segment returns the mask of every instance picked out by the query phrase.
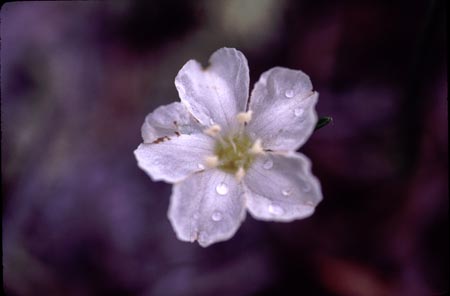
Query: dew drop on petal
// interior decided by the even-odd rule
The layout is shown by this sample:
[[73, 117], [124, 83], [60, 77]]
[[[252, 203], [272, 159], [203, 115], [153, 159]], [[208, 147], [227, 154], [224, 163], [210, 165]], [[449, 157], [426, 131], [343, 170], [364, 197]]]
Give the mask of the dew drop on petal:
[[211, 217], [213, 221], [216, 221], [217, 222], [222, 220], [223, 216], [221, 212], [219, 211], [214, 211]]
[[305, 205], [309, 206], [314, 207], [314, 202], [312, 201], [307, 201], [306, 200]]
[[223, 182], [219, 184], [216, 187], [216, 192], [220, 195], [225, 195], [227, 194], [229, 189], [228, 190], [228, 186], [224, 183]]
[[201, 242], [206, 242], [207, 238], [208, 238], [208, 234], [205, 232], [203, 231], [199, 233], [198, 237], [198, 241]]
[[292, 98], [294, 95], [294, 91], [292, 90], [286, 90], [285, 95], [287, 98]]
[[305, 192], [309, 192], [311, 190], [311, 186], [307, 183], [305, 182], [303, 185], [302, 190]]
[[282, 190], [282, 192], [281, 192], [283, 196], [287, 196], [291, 195], [291, 190], [289, 189], [284, 189], [286, 190]]
[[197, 166], [199, 169], [204, 170], [205, 168], [205, 166], [204, 165], [199, 163]]
[[263, 165], [263, 168], [267, 170], [271, 169], [273, 166], [273, 161], [270, 159], [269, 159], [265, 161]]
[[294, 108], [294, 115], [297, 117], [299, 117], [303, 115], [304, 113], [304, 109], [300, 108], [296, 108], [295, 110]]
[[210, 125], [214, 125], [215, 124], [214, 120], [210, 118], [209, 121]]
[[272, 205], [269, 205], [268, 209], [270, 213], [276, 215], [280, 215], [284, 214], [284, 210], [279, 206], [274, 204], [270, 204]]

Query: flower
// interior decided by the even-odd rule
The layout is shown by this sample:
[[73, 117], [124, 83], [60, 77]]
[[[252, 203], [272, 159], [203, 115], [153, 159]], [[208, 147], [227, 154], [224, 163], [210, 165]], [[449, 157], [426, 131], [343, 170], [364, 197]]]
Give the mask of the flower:
[[197, 241], [202, 247], [231, 238], [245, 218], [247, 209], [255, 219], [286, 222], [310, 216], [322, 198], [320, 183], [311, 173], [311, 164], [307, 157], [295, 151], [306, 141], [313, 131], [317, 120], [315, 109], [319, 94], [313, 90], [309, 77], [300, 71], [277, 67], [264, 72], [255, 86], [249, 99], [249, 72], [247, 60], [241, 52], [232, 48], [220, 48], [210, 58], [210, 65], [204, 69], [196, 60], [187, 61], [174, 80], [181, 100], [158, 108], [147, 116], [141, 129], [144, 142], [134, 151], [139, 166], [155, 181], [165, 181], [174, 184], [168, 213], [168, 217], [179, 239], [185, 241]]

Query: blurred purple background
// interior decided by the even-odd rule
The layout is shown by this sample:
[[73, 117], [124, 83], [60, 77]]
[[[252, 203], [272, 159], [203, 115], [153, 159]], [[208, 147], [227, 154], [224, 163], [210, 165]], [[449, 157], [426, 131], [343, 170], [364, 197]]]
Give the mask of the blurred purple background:
[[[444, 1], [328, 1], [250, 0], [182, 1], [163, 0], [142, 2], [12, 2], [1, 7], [1, 132], [3, 213], [3, 280], [7, 295], [339, 295], [345, 296], [410, 295], [443, 295], [448, 292], [449, 261], [448, 212], [448, 126], [446, 20]], [[233, 239], [204, 249], [197, 245], [178, 241], [166, 216], [172, 186], [161, 182], [155, 183], [137, 167], [133, 151], [141, 141], [140, 128], [146, 115], [158, 106], [178, 100], [173, 78], [188, 59], [195, 58], [206, 64], [210, 53], [223, 46], [239, 48], [248, 57], [252, 85], [263, 71], [277, 65], [306, 71], [319, 94], [318, 113], [334, 117], [333, 123], [316, 132], [301, 150], [312, 159], [313, 171], [322, 183], [324, 199], [311, 218], [286, 224], [255, 221], [249, 215]]]

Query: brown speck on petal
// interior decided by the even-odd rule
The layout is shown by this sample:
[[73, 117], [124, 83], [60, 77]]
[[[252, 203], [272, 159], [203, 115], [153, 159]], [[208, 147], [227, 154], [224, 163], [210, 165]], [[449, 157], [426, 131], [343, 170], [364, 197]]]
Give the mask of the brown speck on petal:
[[158, 138], [151, 143], [156, 144], [163, 142], [167, 140], [171, 140], [170, 139], [168, 136], [165, 136]]

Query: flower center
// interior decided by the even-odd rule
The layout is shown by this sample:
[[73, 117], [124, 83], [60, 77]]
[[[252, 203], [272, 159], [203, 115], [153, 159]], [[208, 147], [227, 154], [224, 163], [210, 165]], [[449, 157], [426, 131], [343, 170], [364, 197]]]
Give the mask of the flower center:
[[256, 155], [250, 151], [254, 143], [253, 142], [250, 137], [243, 133], [238, 133], [217, 140], [214, 150], [215, 155], [218, 157], [219, 163], [218, 168], [228, 173], [235, 174], [238, 172], [239, 168], [242, 168], [246, 171], [250, 166], [254, 159]]

